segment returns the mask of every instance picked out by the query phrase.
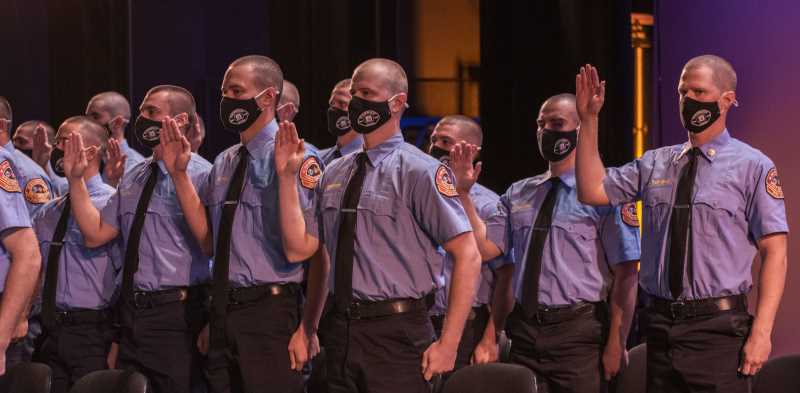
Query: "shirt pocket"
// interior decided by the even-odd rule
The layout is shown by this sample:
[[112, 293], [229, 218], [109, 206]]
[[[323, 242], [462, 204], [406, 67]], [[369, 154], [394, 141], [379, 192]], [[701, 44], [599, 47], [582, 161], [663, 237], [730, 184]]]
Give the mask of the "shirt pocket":
[[672, 187], [655, 187], [647, 190], [643, 200], [643, 228], [661, 228], [668, 219], [671, 213], [672, 197]]
[[551, 228], [551, 239], [554, 238], [553, 232], [559, 230], [567, 241], [566, 243], [559, 246], [562, 253], [562, 257], [568, 262], [579, 260], [585, 263], [594, 263], [597, 258], [595, 253], [597, 240], [599, 236], [597, 229], [592, 223], [586, 222], [582, 222], [562, 221], [556, 220]]
[[734, 197], [707, 197], [698, 195], [695, 199], [693, 207], [697, 212], [692, 216], [701, 222], [693, 224], [693, 228], [697, 228], [702, 234], [718, 237], [723, 233], [729, 232], [733, 228], [741, 226], [739, 222], [739, 207]]
[[367, 212], [372, 215], [384, 219], [389, 219], [394, 221], [396, 217], [396, 200], [383, 195], [371, 193], [365, 193], [361, 195], [358, 206], [358, 209]]

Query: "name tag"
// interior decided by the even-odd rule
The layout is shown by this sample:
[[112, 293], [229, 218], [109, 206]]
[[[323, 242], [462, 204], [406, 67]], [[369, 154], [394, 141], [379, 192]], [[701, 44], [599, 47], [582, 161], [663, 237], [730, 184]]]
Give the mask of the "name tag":
[[653, 179], [649, 181], [648, 186], [653, 187], [666, 186], [672, 184], [671, 180], [667, 179]]
[[511, 212], [514, 213], [521, 210], [525, 210], [530, 209], [532, 208], [532, 204], [528, 203], [520, 203], [518, 204], [513, 204], [512, 207]]
[[333, 183], [331, 184], [330, 184], [325, 187], [325, 191], [333, 190], [336, 189], [341, 188], [342, 184], [340, 183]]

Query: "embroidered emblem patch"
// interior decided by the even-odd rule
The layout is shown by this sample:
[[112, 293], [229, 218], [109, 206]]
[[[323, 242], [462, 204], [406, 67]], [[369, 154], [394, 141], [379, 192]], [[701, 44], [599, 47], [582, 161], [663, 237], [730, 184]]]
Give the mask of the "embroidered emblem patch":
[[621, 208], [621, 217], [624, 223], [629, 226], [634, 227], [639, 227], [639, 222], [637, 212], [637, 207], [635, 202], [625, 203]]
[[21, 192], [21, 190], [17, 179], [8, 160], [4, 160], [0, 165], [0, 187], [7, 192], [13, 193], [14, 192]]
[[49, 188], [46, 182], [41, 178], [37, 178], [30, 181], [26, 184], [24, 193], [26, 201], [32, 204], [42, 204], [48, 202], [50, 199], [50, 193]]
[[300, 173], [299, 173], [301, 184], [304, 188], [310, 189], [314, 189], [322, 175], [322, 171], [320, 165], [315, 157], [308, 157], [303, 163], [300, 169]]
[[453, 180], [447, 170], [445, 166], [442, 165], [437, 169], [435, 177], [435, 181], [437, 189], [442, 195], [449, 197], [453, 197], [458, 196]]
[[784, 199], [784, 195], [782, 189], [781, 182], [776, 169], [777, 168], [773, 168], [769, 170], [765, 179], [766, 190], [771, 197], [778, 199]]

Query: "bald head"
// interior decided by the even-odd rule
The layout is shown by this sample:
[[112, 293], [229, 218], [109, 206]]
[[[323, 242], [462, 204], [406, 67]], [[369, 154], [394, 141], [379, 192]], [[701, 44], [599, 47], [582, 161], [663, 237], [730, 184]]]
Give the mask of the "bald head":
[[172, 117], [185, 113], [188, 115], [188, 124], [193, 127], [197, 119], [196, 112], [196, 104], [192, 94], [187, 90], [179, 86], [171, 85], [159, 85], [149, 90], [144, 98], [143, 107], [145, 107], [148, 99], [157, 96], [167, 104], [167, 114]]
[[125, 119], [130, 119], [131, 113], [129, 101], [124, 96], [117, 92], [111, 91], [106, 91], [98, 94], [92, 97], [89, 102], [86, 109], [86, 115], [91, 117], [102, 124], [106, 123], [115, 117], [120, 116]]
[[408, 93], [408, 82], [406, 73], [400, 64], [392, 60], [381, 58], [374, 58], [361, 63], [354, 71], [352, 79], [354, 85], [365, 79], [371, 80], [378, 84], [378, 86], [387, 90], [390, 96], [402, 93]]
[[53, 143], [55, 142], [55, 131], [53, 127], [46, 122], [39, 120], [30, 120], [21, 124], [17, 127], [13, 137], [13, 142], [16, 148], [24, 150], [29, 150], [33, 149], [33, 142], [36, 128], [40, 125], [44, 128], [48, 142]]
[[3, 118], [13, 122], [13, 114], [11, 105], [8, 99], [0, 95], [0, 118]]
[[706, 67], [710, 69], [712, 73], [712, 79], [714, 84], [721, 92], [732, 91], [736, 91], [737, 83], [737, 75], [731, 64], [726, 60], [721, 57], [714, 55], [702, 55], [690, 59], [683, 68], [684, 72], [694, 70], [702, 67]]
[[441, 119], [436, 127], [451, 126], [456, 130], [456, 135], [454, 135], [456, 141], [464, 140], [471, 144], [481, 146], [483, 137], [482, 131], [480, 125], [472, 119], [466, 116], [460, 115], [448, 115]]
[[349, 90], [352, 80], [351, 78], [347, 78], [342, 80], [341, 80], [335, 84], [333, 90], [341, 89], [345, 89]]
[[281, 92], [281, 97], [279, 103], [279, 107], [287, 103], [291, 103], [295, 105], [296, 109], [300, 109], [300, 94], [295, 84], [287, 80], [283, 80], [283, 86]]
[[253, 85], [259, 90], [263, 90], [269, 87], [274, 87], [279, 90], [283, 88], [283, 73], [278, 63], [268, 57], [259, 55], [249, 55], [237, 59], [229, 66], [229, 70], [242, 67], [246, 74], [250, 75]]
[[566, 116], [568, 116], [577, 123], [579, 119], [576, 106], [576, 97], [574, 94], [566, 93], [562, 93], [550, 97], [543, 103], [540, 109], [540, 113], [554, 111], [552, 110], [557, 110]]
[[101, 151], [105, 151], [109, 136], [106, 128], [96, 121], [89, 117], [85, 116], [73, 116], [64, 121], [59, 128], [59, 132], [58, 136], [59, 140], [69, 136], [67, 134], [76, 132], [80, 133], [83, 138], [85, 146], [97, 146]]

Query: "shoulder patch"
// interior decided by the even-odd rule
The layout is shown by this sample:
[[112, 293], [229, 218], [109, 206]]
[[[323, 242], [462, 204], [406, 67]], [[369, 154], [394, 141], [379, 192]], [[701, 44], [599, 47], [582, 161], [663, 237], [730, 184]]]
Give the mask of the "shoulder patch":
[[25, 187], [24, 193], [26, 201], [32, 204], [42, 204], [48, 202], [50, 199], [50, 191], [48, 186], [44, 179], [40, 178], [36, 178], [28, 182]]
[[21, 192], [21, 190], [17, 179], [8, 160], [4, 160], [0, 165], [0, 188], [10, 193]]
[[769, 170], [765, 179], [765, 184], [767, 193], [771, 196], [776, 199], [784, 199], [784, 195], [782, 189], [781, 182], [777, 172], [777, 169], [774, 167]]
[[639, 223], [637, 211], [637, 206], [635, 202], [631, 202], [623, 205], [620, 210], [621, 217], [623, 222], [627, 225], [631, 227], [639, 227]]
[[435, 181], [437, 189], [441, 194], [447, 197], [454, 197], [458, 196], [453, 180], [444, 165], [440, 165], [436, 172], [435, 177]]
[[310, 189], [314, 189], [322, 175], [322, 171], [318, 161], [315, 156], [314, 158], [313, 156], [306, 159], [301, 166], [299, 174], [300, 178], [301, 184], [304, 188]]

